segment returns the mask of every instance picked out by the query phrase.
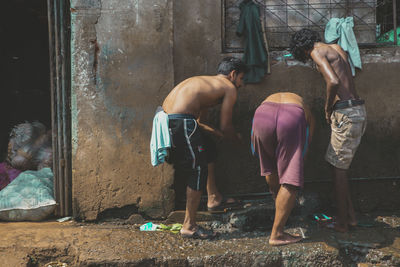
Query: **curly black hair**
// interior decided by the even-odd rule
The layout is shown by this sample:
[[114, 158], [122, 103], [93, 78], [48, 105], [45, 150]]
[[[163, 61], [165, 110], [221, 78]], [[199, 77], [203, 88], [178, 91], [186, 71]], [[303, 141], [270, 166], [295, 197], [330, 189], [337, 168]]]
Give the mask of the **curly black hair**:
[[318, 32], [309, 29], [303, 28], [293, 34], [291, 39], [290, 48], [291, 52], [295, 59], [300, 60], [298, 61], [306, 62], [308, 58], [306, 53], [304, 52], [313, 48], [315, 42], [320, 42], [321, 38]]

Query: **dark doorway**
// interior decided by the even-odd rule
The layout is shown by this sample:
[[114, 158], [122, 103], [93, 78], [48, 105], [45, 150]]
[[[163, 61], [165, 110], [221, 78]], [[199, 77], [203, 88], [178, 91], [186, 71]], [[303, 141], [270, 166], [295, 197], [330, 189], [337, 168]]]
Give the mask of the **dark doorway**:
[[0, 135], [0, 161], [6, 160], [9, 135], [12, 128], [19, 123], [38, 121], [45, 125], [52, 134], [54, 186], [54, 193], [58, 205], [56, 215], [61, 216], [71, 215], [71, 197], [70, 116], [70, 52], [69, 48], [70, 36], [69, 0], [13, 0], [2, 2], [2, 11], [0, 27], [1, 40], [0, 45]]
[[0, 86], [1, 90], [0, 105], [0, 110], [1, 114], [0, 119], [0, 155], [2, 160], [6, 158], [8, 141], [11, 128], [17, 124], [24, 122], [40, 121], [49, 129], [51, 129], [51, 106], [48, 29], [47, 5], [46, 0], [14, 0], [3, 2], [0, 28], [1, 39], [0, 46], [0, 63], [1, 73]]

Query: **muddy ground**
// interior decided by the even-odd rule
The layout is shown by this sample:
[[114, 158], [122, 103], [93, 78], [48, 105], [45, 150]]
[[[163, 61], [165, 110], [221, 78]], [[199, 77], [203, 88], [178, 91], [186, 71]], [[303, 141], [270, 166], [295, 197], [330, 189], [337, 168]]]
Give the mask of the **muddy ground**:
[[[72, 221], [60, 222], [53, 220], [37, 223], [28, 222], [10, 223], [0, 223], [0, 266], [171, 266], [400, 266], [400, 212], [364, 214], [358, 214], [360, 225], [346, 234], [336, 233], [331, 230], [323, 228], [310, 217], [297, 210], [291, 217], [287, 228], [289, 232], [301, 234], [302, 231], [307, 238], [300, 243], [279, 247], [268, 246], [268, 237], [273, 217], [273, 207], [266, 205], [258, 205], [247, 209], [212, 215], [203, 214], [203, 225], [213, 228], [220, 233], [217, 239], [210, 241], [183, 239], [180, 235], [169, 232], [141, 232], [138, 227], [144, 222], [140, 216], [134, 216], [127, 220], [115, 219], [94, 223], [89, 223]], [[163, 223], [174, 223], [173, 216]]]

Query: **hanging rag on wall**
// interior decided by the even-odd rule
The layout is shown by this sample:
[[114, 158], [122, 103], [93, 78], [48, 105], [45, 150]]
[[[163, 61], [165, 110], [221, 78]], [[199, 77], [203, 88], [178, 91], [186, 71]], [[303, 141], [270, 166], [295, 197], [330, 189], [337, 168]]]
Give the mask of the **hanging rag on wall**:
[[349, 56], [349, 61], [351, 68], [353, 77], [355, 74], [355, 69], [356, 67], [360, 69], [362, 68], [362, 64], [359, 50], [357, 42], [353, 30], [354, 24], [353, 17], [348, 17], [346, 18], [334, 18], [330, 19], [326, 26], [324, 35], [326, 43], [336, 43], [341, 46], [343, 50], [347, 52]]
[[264, 40], [260, 18], [259, 6], [252, 1], [248, 0], [244, 0], [239, 6], [240, 10], [241, 10], [239, 23], [236, 32], [238, 36], [244, 36], [245, 42], [243, 61], [248, 66], [248, 71], [244, 78], [245, 83], [256, 83], [260, 82], [264, 75], [269, 72], [269, 65], [268, 54]]

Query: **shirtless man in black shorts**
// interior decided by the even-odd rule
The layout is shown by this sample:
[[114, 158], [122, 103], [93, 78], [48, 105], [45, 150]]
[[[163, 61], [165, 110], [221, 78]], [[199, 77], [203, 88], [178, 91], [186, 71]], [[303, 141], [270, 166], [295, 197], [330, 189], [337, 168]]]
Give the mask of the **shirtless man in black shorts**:
[[325, 158], [334, 168], [334, 179], [335, 197], [337, 208], [337, 220], [332, 226], [336, 231], [343, 232], [347, 232], [349, 226], [355, 226], [357, 223], [348, 184], [347, 172], [366, 128], [366, 112], [364, 104], [364, 100], [360, 99], [355, 89], [353, 78], [347, 55], [338, 44], [326, 44], [322, 42], [317, 32], [307, 29], [303, 29], [293, 34], [291, 42], [291, 50], [294, 57], [299, 60], [304, 62], [309, 59], [313, 60], [326, 83], [325, 117], [327, 122], [331, 127], [331, 137]]
[[[232, 123], [232, 118], [233, 108], [237, 98], [237, 89], [242, 86], [244, 74], [247, 68], [242, 61], [232, 57], [227, 57], [218, 65], [218, 74], [214, 76], [196, 76], [183, 81], [174, 88], [165, 99], [162, 107], [164, 112], [168, 114], [169, 126], [172, 137], [172, 146], [170, 160], [174, 165], [175, 171], [188, 178], [186, 191], [187, 197], [185, 218], [181, 232], [182, 237], [189, 237], [205, 239], [214, 237], [216, 235], [211, 231], [206, 230], [196, 224], [196, 214], [200, 201], [202, 193], [206, 188], [208, 169], [208, 164], [210, 163], [209, 142], [208, 134], [229, 139], [234, 142], [240, 141], [240, 137], [234, 130]], [[221, 103], [220, 122], [220, 130], [215, 129], [203, 123], [201, 119], [206, 113], [208, 108], [212, 107]], [[209, 205], [216, 205], [213, 203], [209, 201]]]

